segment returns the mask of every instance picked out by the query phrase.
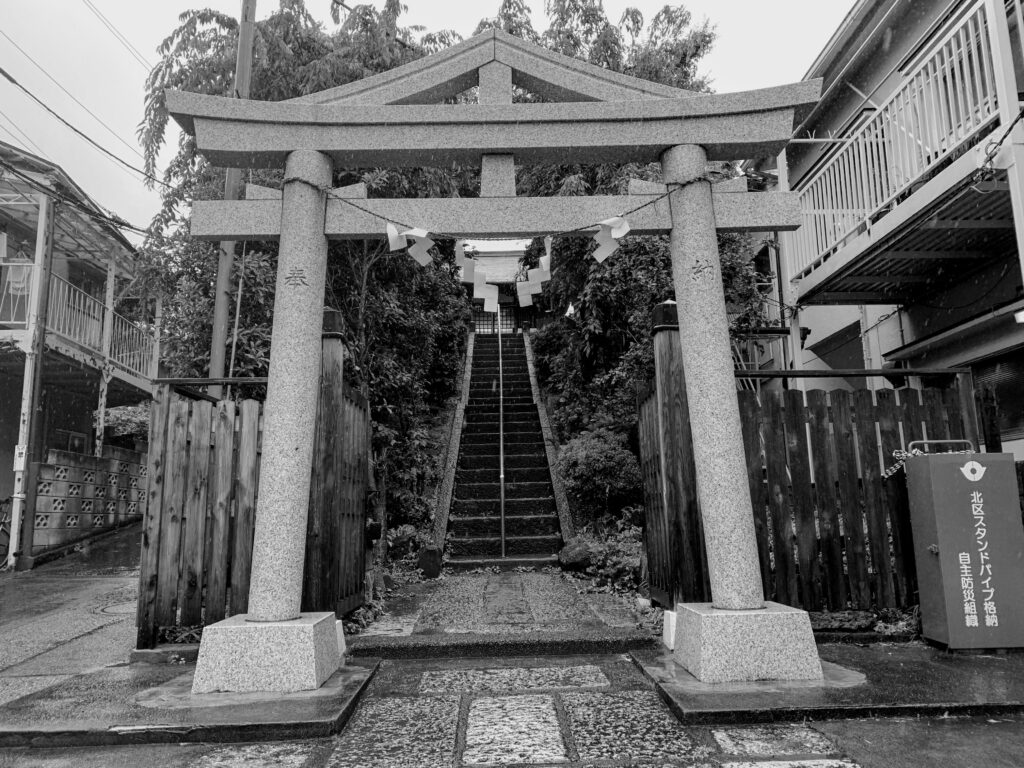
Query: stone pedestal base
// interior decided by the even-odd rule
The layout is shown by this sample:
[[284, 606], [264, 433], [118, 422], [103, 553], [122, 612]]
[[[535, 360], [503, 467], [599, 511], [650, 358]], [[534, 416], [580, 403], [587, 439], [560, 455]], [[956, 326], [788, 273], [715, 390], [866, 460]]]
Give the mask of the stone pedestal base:
[[767, 680], [822, 680], [822, 670], [807, 612], [768, 601], [764, 609], [740, 611], [714, 609], [710, 603], [678, 604], [673, 658], [701, 682], [715, 683]]
[[317, 689], [340, 667], [339, 639], [340, 625], [332, 612], [302, 614], [295, 620], [272, 622], [250, 622], [244, 613], [234, 616], [204, 628], [192, 688], [194, 694], [222, 691], [241, 692], [288, 692]]
[[677, 615], [675, 611], [664, 610], [663, 615], [663, 627], [662, 642], [665, 648], [669, 650], [673, 650], [675, 646], [676, 628], [676, 621]]

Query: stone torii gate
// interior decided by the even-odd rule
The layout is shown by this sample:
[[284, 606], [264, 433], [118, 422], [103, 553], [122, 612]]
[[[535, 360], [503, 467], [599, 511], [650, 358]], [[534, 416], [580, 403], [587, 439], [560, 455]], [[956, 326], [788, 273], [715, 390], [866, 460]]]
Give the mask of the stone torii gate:
[[[205, 628], [193, 690], [299, 690], [319, 687], [340, 666], [334, 614], [300, 614], [303, 555], [318, 383], [321, 314], [329, 239], [383, 237], [386, 221], [405, 223], [450, 236], [532, 237], [573, 230], [653, 202], [629, 216], [632, 234], [669, 234], [697, 476], [713, 603], [678, 605], [676, 659], [702, 681], [821, 678], [822, 674], [806, 612], [763, 601], [716, 236], [719, 231], [795, 230], [799, 225], [798, 202], [792, 193], [738, 193], [727, 183], [715, 191], [706, 179], [707, 162], [780, 154], [792, 132], [795, 111], [818, 100], [820, 81], [733, 94], [701, 95], [618, 74], [553, 53], [494, 29], [451, 48], [380, 75], [290, 101], [269, 103], [169, 91], [167, 107], [211, 164], [228, 167], [285, 167], [283, 192], [250, 187], [245, 201], [193, 203], [192, 235], [205, 240], [280, 240], [249, 611]], [[524, 198], [515, 196], [514, 164], [651, 162], [660, 161], [667, 186], [634, 182], [626, 196]], [[367, 199], [363, 185], [331, 190], [333, 168], [435, 166], [482, 164], [480, 199]], [[478, 84], [479, 104], [446, 105], [438, 103]], [[543, 103], [512, 103], [514, 84], [548, 99]]]

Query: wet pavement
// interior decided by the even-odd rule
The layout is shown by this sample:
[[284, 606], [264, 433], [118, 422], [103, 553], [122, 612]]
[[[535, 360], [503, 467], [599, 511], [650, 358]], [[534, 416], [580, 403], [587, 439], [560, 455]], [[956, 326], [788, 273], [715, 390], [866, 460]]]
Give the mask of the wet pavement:
[[350, 640], [349, 647], [354, 655], [390, 658], [418, 658], [426, 656], [465, 656], [557, 654], [613, 652], [654, 646], [660, 636], [660, 626], [652, 612], [639, 610], [634, 600], [612, 593], [588, 591], [586, 583], [568, 576], [553, 568], [537, 571], [525, 568], [514, 571], [465, 572], [400, 587], [385, 605], [386, 614]]
[[[335, 736], [234, 744], [134, 744], [129, 746], [0, 749], [0, 768], [74, 766], [78, 768], [159, 765], [163, 768], [231, 768], [235, 766], [284, 766], [298, 768], [391, 768], [441, 766], [452, 768], [556, 766], [604, 768], [670, 766], [700, 768], [961, 768], [1019, 766], [1024, 752], [1024, 717], [1017, 713], [967, 717], [900, 717], [829, 720], [824, 712], [810, 720], [741, 725], [681, 723], [652, 680], [637, 662], [645, 652], [513, 656], [513, 642], [485, 658], [385, 659], [343, 729]], [[104, 720], [105, 713], [147, 710], [134, 723], [188, 723], [187, 665], [126, 665], [133, 642], [138, 528], [26, 574], [0, 574], [0, 730], [20, 723], [45, 727], [47, 717]], [[634, 604], [616, 595], [581, 593], [577, 584], [558, 573], [488, 573], [462, 575], [402, 588], [386, 616], [369, 630], [366, 640], [457, 641], [461, 638], [593, 636], [617, 632], [652, 633]], [[919, 692], [929, 679], [936, 683], [931, 701], [985, 702], [998, 694], [1015, 701], [1024, 689], [1024, 655], [948, 656], [913, 643], [887, 647], [821, 646], [822, 657], [864, 669], [878, 692]], [[265, 737], [246, 702], [238, 702], [219, 719], [248, 714], [252, 730], [238, 738]], [[280, 719], [294, 718], [303, 705], [281, 698], [271, 703]], [[721, 691], [756, 704], [779, 693]], [[182, 701], [161, 701], [146, 689], [170, 681], [161, 694]], [[356, 677], [373, 663], [355, 661], [349, 669]], [[715, 702], [723, 711], [734, 704]]]
[[26, 572], [0, 574], [0, 705], [69, 680], [72, 676], [125, 662], [135, 636], [134, 619], [137, 588], [140, 526], [135, 524], [95, 542], [83, 544], [79, 551]]

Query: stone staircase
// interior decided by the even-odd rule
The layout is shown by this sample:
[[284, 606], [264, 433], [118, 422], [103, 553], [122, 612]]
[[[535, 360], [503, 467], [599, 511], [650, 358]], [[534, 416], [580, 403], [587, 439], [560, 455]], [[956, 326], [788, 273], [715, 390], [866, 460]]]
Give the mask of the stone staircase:
[[465, 568], [493, 566], [543, 565], [554, 563], [562, 542], [538, 413], [532, 395], [522, 336], [516, 333], [502, 336], [502, 357], [504, 364], [505, 538], [506, 557], [501, 559], [501, 531], [499, 465], [499, 361], [497, 336], [477, 334], [474, 344], [469, 400], [466, 407], [449, 526], [450, 566]]

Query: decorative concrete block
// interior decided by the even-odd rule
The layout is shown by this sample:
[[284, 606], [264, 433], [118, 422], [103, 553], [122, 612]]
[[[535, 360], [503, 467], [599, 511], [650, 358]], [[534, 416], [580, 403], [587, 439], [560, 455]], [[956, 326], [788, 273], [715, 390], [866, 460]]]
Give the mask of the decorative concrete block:
[[767, 601], [765, 608], [756, 610], [717, 610], [709, 603], [679, 604], [677, 610], [674, 658], [701, 682], [712, 683], [769, 680], [821, 680], [822, 673], [808, 613], [802, 610]]
[[677, 615], [676, 611], [665, 610], [663, 613], [663, 625], [662, 644], [669, 650], [673, 650], [675, 646], [676, 627], [677, 621]]
[[246, 614], [240, 614], [208, 626], [204, 629], [192, 689], [193, 694], [221, 691], [240, 692], [266, 691], [287, 692], [317, 689], [340, 667], [339, 643], [340, 625], [332, 612], [302, 613], [298, 618], [289, 621], [263, 622], [248, 621]]

